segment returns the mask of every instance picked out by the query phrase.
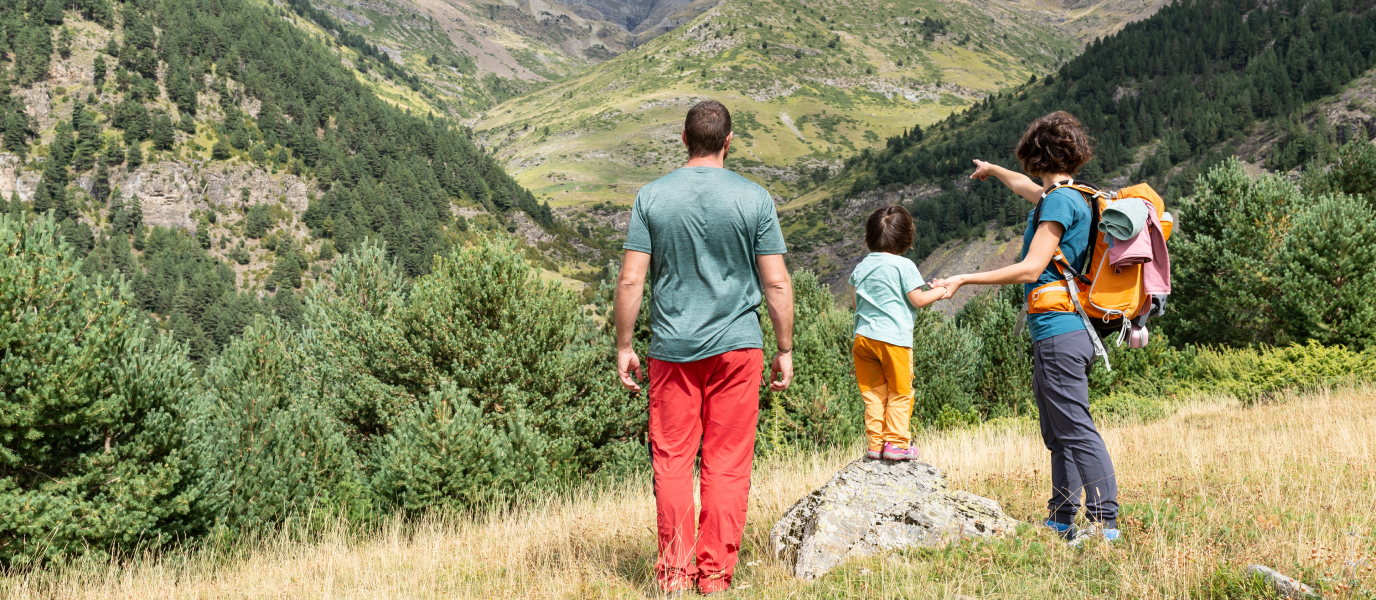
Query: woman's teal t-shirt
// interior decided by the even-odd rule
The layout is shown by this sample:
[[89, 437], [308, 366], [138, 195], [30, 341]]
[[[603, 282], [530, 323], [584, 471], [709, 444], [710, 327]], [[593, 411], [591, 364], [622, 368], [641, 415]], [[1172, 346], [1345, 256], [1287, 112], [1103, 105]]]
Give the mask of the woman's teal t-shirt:
[[[1065, 229], [1059, 244], [1061, 251], [1073, 266], [1080, 267], [1086, 259], [1090, 246], [1090, 228], [1092, 217], [1088, 203], [1080, 193], [1070, 188], [1059, 188], [1042, 199], [1041, 222], [1053, 221], [1061, 224]], [[1072, 312], [1048, 312], [1028, 315], [1027, 322], [1033, 342], [1074, 331], [1083, 330], [1085, 326], [1080, 316]], [[1062, 279], [1054, 265], [1049, 264], [1035, 283], [1024, 284], [1024, 298], [1036, 287]], [[1021, 256], [1025, 257], [1039, 223], [1033, 223], [1036, 207], [1028, 215]]]

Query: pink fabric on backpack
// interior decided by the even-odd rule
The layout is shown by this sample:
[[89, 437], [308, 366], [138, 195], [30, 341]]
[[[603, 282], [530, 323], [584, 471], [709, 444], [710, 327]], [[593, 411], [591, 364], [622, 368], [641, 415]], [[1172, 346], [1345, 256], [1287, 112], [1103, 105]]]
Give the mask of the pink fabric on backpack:
[[1148, 213], [1147, 227], [1127, 241], [1116, 241], [1108, 251], [1108, 262], [1114, 267], [1120, 269], [1131, 265], [1143, 264], [1143, 280], [1145, 293], [1153, 295], [1170, 293], [1170, 264], [1161, 221], [1153, 207]]

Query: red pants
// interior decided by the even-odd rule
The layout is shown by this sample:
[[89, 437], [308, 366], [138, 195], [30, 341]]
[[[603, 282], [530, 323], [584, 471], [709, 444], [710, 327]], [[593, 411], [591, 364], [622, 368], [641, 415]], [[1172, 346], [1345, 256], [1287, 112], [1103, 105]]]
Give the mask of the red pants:
[[[650, 359], [649, 430], [657, 509], [659, 557], [655, 576], [664, 591], [691, 589], [696, 582], [700, 592], [709, 593], [729, 588], [746, 521], [751, 470], [759, 409], [759, 388], [762, 378], [762, 350], [742, 348], [686, 364]], [[701, 511], [696, 536], [694, 522], [693, 466], [701, 444]]]

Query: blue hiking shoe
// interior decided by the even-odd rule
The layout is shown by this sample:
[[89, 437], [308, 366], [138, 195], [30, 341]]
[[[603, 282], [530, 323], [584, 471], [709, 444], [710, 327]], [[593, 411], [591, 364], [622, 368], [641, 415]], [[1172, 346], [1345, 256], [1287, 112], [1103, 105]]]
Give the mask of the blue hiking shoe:
[[1051, 530], [1068, 542], [1073, 540], [1077, 534], [1077, 528], [1072, 524], [1059, 523], [1052, 520], [1048, 520], [1042, 525]]

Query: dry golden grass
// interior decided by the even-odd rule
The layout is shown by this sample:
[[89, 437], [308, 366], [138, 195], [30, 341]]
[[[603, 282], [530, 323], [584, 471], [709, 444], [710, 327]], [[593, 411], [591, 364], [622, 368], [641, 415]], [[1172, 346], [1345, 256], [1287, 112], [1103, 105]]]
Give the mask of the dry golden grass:
[[[907, 552], [847, 565], [814, 584], [798, 582], [767, 557], [767, 534], [772, 523], [792, 502], [827, 479], [857, 453], [836, 451], [761, 460], [757, 468], [743, 556], [732, 598], [950, 598], [958, 594], [981, 598], [1104, 597], [1139, 598], [1257, 597], [1260, 588], [1239, 576], [1248, 563], [1264, 563], [1311, 582], [1326, 578], [1329, 597], [1369, 598], [1376, 594], [1376, 390], [1361, 389], [1311, 395], [1282, 404], [1246, 408], [1226, 399], [1200, 399], [1160, 422], [1106, 428], [1105, 434], [1119, 471], [1125, 543], [1074, 550], [1030, 526], [1006, 540]], [[42, 572], [0, 580], [0, 591], [9, 597], [158, 598], [401, 598], [424, 597], [525, 598], [641, 598], [653, 596], [653, 499], [645, 480], [557, 497], [515, 511], [493, 512], [477, 518], [437, 518], [360, 537], [336, 531], [306, 542], [281, 535], [234, 554], [173, 554], [130, 561], [123, 567], [82, 567], [56, 573]], [[1044, 516], [1047, 455], [1032, 423], [1007, 422], [971, 430], [927, 434], [918, 440], [929, 460], [949, 472], [952, 486], [998, 499], [1017, 518], [1034, 522]]]

